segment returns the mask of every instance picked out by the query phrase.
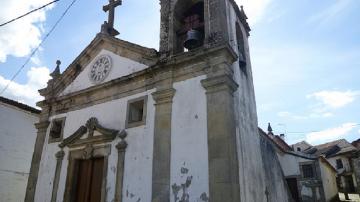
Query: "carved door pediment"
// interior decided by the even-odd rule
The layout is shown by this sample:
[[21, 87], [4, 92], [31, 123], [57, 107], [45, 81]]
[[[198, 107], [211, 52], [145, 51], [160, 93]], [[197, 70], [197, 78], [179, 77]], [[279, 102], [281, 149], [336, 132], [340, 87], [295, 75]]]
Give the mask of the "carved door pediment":
[[[63, 141], [59, 146], [60, 148], [69, 147], [69, 148], [81, 146], [86, 145], [92, 145], [98, 143], [104, 143], [113, 141], [116, 137], [118, 134], [123, 140], [123, 136], [126, 136], [125, 132], [123, 129], [119, 134], [119, 131], [117, 130], [106, 128], [100, 125], [97, 119], [98, 118], [92, 117], [87, 121], [85, 125], [82, 126], [71, 135], [67, 138], [63, 140]], [[94, 131], [96, 131], [100, 133], [100, 135], [94, 135]], [[86, 138], [82, 138], [85, 134], [89, 134]]]

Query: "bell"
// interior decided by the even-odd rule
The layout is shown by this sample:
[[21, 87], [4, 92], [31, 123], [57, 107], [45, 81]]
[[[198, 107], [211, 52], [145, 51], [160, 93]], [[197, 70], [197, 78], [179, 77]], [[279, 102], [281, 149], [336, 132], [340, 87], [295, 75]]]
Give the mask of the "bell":
[[185, 41], [184, 42], [184, 47], [189, 50], [193, 49], [200, 46], [201, 44], [201, 32], [198, 31], [193, 29], [191, 29], [187, 32], [187, 36]]
[[246, 61], [242, 53], [240, 51], [239, 53], [239, 66], [241, 67], [245, 67], [246, 65]]

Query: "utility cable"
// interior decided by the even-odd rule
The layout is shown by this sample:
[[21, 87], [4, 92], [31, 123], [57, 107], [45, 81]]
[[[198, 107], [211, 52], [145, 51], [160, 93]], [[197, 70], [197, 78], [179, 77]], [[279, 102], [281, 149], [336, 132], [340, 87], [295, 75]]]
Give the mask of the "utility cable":
[[51, 2], [38, 8], [32, 10], [18, 17], [4, 23], [0, 24], [0, 28], [2, 26], [4, 26], [19, 19], [24, 17], [34, 12], [44, 8], [60, 0], [55, 0]]
[[8, 83], [3, 89], [2, 91], [1, 89], [0, 95], [1, 95], [7, 90], [9, 86], [23, 69], [26, 66], [33, 56], [38, 50], [50, 35], [54, 30], [56, 27], [64, 17], [67, 13], [69, 10], [77, 0], [73, 0], [66, 9], [63, 13], [50, 30], [45, 36], [38, 46], [34, 49], [26, 60], [24, 64], [21, 66]]

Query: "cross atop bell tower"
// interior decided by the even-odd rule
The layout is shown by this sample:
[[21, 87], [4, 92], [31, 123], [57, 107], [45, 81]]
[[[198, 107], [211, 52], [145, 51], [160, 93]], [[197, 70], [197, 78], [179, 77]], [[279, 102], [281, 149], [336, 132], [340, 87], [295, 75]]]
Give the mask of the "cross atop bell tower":
[[117, 6], [122, 5], [122, 0], [109, 0], [109, 4], [102, 7], [104, 12], [109, 12], [108, 18], [108, 22], [104, 21], [104, 23], [101, 28], [101, 32], [109, 35], [114, 36], [118, 35], [119, 33], [115, 28], [114, 30], [114, 25], [115, 9]]

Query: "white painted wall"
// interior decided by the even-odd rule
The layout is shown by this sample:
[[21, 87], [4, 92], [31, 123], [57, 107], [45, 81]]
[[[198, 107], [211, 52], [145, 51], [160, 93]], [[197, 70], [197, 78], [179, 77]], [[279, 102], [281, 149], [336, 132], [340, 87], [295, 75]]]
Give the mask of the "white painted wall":
[[[332, 166], [336, 169], [338, 173], [347, 172], [351, 171], [351, 166], [349, 160], [346, 156], [340, 155], [338, 156], [332, 157], [327, 159]], [[343, 168], [339, 169], [337, 169], [336, 164], [336, 160], [338, 159], [341, 159], [343, 164]]]
[[[146, 125], [133, 128], [127, 129], [128, 136], [126, 139], [128, 146], [125, 158], [125, 162], [123, 200], [124, 202], [145, 201], [151, 200], [153, 139], [154, 111], [154, 102], [151, 95], [152, 90], [146, 92], [120, 99], [82, 109], [51, 117], [51, 119], [66, 116], [64, 132], [64, 138], [68, 137], [72, 134], [91, 117], [96, 117], [101, 125], [108, 128], [120, 130], [125, 128], [127, 100], [143, 96], [148, 94]], [[55, 153], [59, 150], [58, 143], [48, 144], [49, 128], [46, 138], [40, 168], [40, 173], [36, 190], [35, 201], [40, 202], [46, 202], [50, 201], [56, 164]], [[114, 198], [115, 180], [118, 154], [115, 145], [119, 142], [119, 138], [113, 141], [109, 158], [107, 182], [107, 201], [111, 202]], [[61, 202], [64, 195], [68, 163], [67, 159], [69, 151], [65, 149], [65, 155], [61, 171], [57, 201]]]
[[[208, 164], [208, 152], [207, 129], [207, 108], [205, 90], [201, 85], [200, 81], [206, 78], [205, 76], [201, 76], [173, 84], [176, 91], [173, 101], [172, 112], [172, 118], [171, 123], [172, 127], [171, 150], [171, 185], [180, 186], [186, 183], [187, 179], [192, 180], [189, 188], [184, 191], [180, 190], [177, 195], [180, 200], [183, 194], [189, 194], [189, 201], [193, 202], [204, 201], [199, 198], [203, 194], [209, 197]], [[176, 194], [175, 196], [171, 187], [171, 202], [175, 202]]]
[[326, 163], [320, 161], [320, 168], [322, 181], [325, 195], [325, 199], [327, 202], [334, 198], [338, 193], [338, 191], [336, 181], [336, 172], [330, 168], [328, 164], [324, 164]]
[[[253, 82], [252, 78], [250, 58], [249, 45], [246, 36], [245, 30], [241, 26], [244, 39], [245, 51], [245, 56], [248, 62], [247, 67], [249, 71], [248, 76], [245, 76], [241, 71], [238, 62], [233, 63], [232, 68], [234, 72], [234, 78], [239, 86], [238, 90], [234, 94], [235, 111], [236, 120], [237, 144], [239, 164], [239, 171], [240, 193], [241, 201], [266, 201], [266, 197], [265, 193], [266, 187], [265, 182], [264, 167], [261, 160], [260, 140], [258, 132], [258, 128], [256, 106]], [[227, 5], [227, 12], [230, 44], [233, 48], [233, 50], [237, 52], [236, 23], [237, 16], [234, 9], [229, 1], [226, 1]]]
[[119, 78], [144, 69], [148, 67], [145, 65], [129, 59], [118, 55], [111, 52], [107, 50], [104, 49], [100, 51], [100, 52], [84, 69], [70, 85], [65, 88], [65, 90], [59, 95], [64, 95], [81, 90], [91, 87], [95, 85], [89, 79], [89, 72], [91, 71], [91, 67], [96, 61], [98, 57], [105, 54], [110, 56], [112, 59], [112, 63], [113, 65], [111, 70], [109, 74], [102, 83], [118, 78]]
[[305, 162], [312, 162], [315, 160], [311, 160], [303, 158], [288, 154], [284, 153], [282, 154], [278, 153], [279, 160], [285, 176], [288, 176], [301, 175], [300, 171], [300, 167], [299, 164]]
[[38, 116], [10, 105], [0, 103], [0, 178], [0, 201], [13, 202], [23, 201], [25, 197], [25, 192], [29, 173], [36, 136], [36, 130], [34, 124], [38, 122]]

